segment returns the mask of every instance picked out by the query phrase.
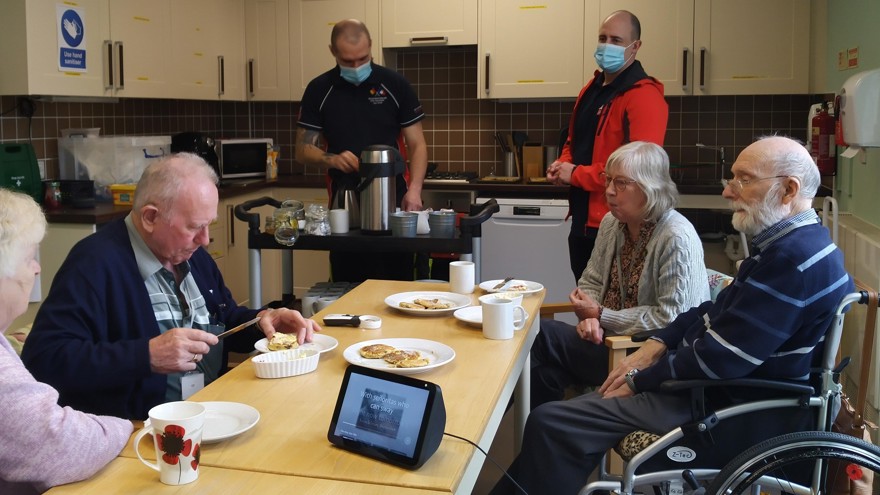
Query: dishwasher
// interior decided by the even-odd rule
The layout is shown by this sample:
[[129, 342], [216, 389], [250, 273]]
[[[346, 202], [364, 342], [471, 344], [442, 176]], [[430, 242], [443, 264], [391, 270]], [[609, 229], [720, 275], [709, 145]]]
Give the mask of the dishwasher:
[[[550, 303], [568, 302], [568, 296], [575, 286], [570, 267], [567, 238], [570, 230], [570, 223], [566, 219], [569, 207], [567, 199], [531, 199], [495, 198], [501, 210], [491, 216], [482, 226], [480, 257], [482, 264], [480, 271], [480, 280], [502, 279], [508, 276], [540, 283], [546, 288], [545, 302]], [[578, 323], [574, 313], [562, 313], [555, 318], [573, 324]], [[477, 198], [476, 203], [481, 204], [491, 198]]]

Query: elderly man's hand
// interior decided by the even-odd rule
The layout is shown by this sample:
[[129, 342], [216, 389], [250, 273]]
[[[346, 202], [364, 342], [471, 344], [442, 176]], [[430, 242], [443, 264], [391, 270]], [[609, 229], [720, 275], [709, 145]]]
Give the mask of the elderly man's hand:
[[609, 374], [607, 378], [598, 391], [604, 396], [622, 387], [628, 389], [624, 377], [626, 373], [633, 369], [637, 369], [641, 370], [649, 367], [658, 361], [665, 354], [667, 349], [664, 344], [655, 340], [648, 340], [635, 352], [624, 358]]
[[263, 311], [258, 314], [261, 318], [257, 324], [257, 326], [270, 340], [276, 331], [284, 333], [296, 333], [299, 344], [307, 342], [311, 342], [314, 332], [321, 331], [321, 327], [313, 320], [304, 318], [300, 312], [286, 308], [280, 308], [278, 309], [271, 309]]
[[165, 374], [176, 372], [196, 370], [196, 363], [201, 360], [203, 355], [209, 353], [211, 345], [216, 345], [219, 341], [216, 335], [201, 330], [189, 328], [173, 328], [160, 335], [149, 340], [149, 349], [151, 370], [156, 373]]
[[592, 319], [598, 318], [599, 314], [599, 304], [591, 297], [580, 289], [576, 288], [569, 294], [569, 299], [573, 306], [573, 310], [577, 316], [579, 320]]

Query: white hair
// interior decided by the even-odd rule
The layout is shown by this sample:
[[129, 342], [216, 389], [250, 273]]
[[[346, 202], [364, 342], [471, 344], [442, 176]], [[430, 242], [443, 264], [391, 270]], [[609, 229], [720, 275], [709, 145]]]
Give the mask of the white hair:
[[45, 217], [39, 205], [28, 195], [6, 189], [0, 188], [0, 278], [7, 278], [13, 276], [28, 254], [31, 247], [40, 243], [45, 235], [47, 224]]

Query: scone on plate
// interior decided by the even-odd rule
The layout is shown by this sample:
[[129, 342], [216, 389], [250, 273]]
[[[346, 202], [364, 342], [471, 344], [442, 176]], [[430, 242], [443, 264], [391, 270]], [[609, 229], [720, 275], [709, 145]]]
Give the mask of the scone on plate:
[[395, 366], [399, 368], [414, 368], [427, 366], [429, 363], [429, 359], [422, 357], [411, 359], [405, 359], [397, 362]]
[[289, 334], [278, 332], [276, 332], [268, 342], [267, 346], [269, 350], [275, 351], [280, 350], [294, 349], [299, 347], [296, 334]]
[[373, 344], [362, 347], [359, 351], [362, 357], [369, 359], [373, 359], [382, 358], [386, 356], [389, 352], [395, 351], [395, 348], [392, 346], [384, 344]]
[[398, 349], [388, 353], [382, 357], [383, 359], [390, 364], [394, 364], [395, 365], [400, 362], [406, 360], [417, 359], [420, 357], [420, 353], [417, 351], [410, 351]]

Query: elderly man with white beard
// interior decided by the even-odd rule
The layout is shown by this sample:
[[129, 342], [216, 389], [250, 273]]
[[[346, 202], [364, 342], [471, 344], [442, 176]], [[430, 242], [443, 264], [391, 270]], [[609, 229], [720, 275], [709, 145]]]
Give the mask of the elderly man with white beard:
[[[690, 396], [660, 392], [660, 383], [672, 379], [727, 379], [749, 377], [780, 380], [807, 381], [813, 356], [821, 354], [822, 338], [842, 297], [854, 289], [852, 279], [844, 269], [842, 253], [836, 248], [811, 205], [820, 183], [819, 171], [803, 145], [782, 136], [764, 137], [743, 150], [732, 167], [732, 179], [724, 181], [723, 197], [731, 201], [733, 227], [753, 237], [750, 257], [743, 261], [733, 283], [720, 293], [715, 302], [706, 302], [679, 315], [669, 326], [657, 330], [648, 342], [613, 370], [598, 391], [565, 401], [549, 402], [536, 408], [528, 418], [521, 453], [511, 467], [510, 473], [528, 493], [574, 494], [584, 484], [604, 453], [633, 431], [642, 430], [662, 434], [692, 420]], [[726, 389], [724, 393], [709, 397], [709, 407], [714, 409], [753, 398], [756, 392]], [[516, 493], [514, 485], [503, 478], [491, 493]]]

